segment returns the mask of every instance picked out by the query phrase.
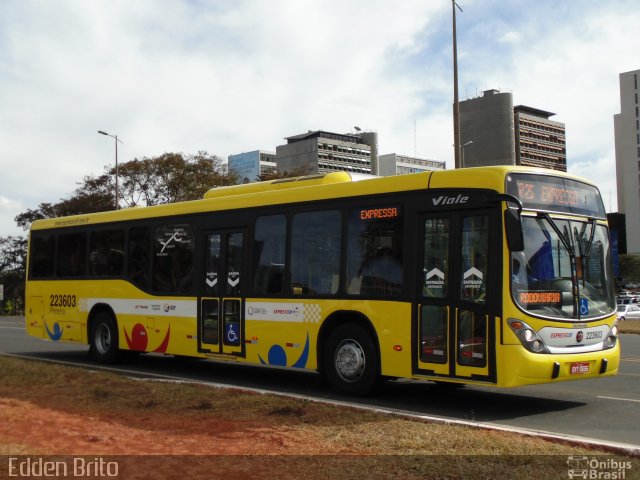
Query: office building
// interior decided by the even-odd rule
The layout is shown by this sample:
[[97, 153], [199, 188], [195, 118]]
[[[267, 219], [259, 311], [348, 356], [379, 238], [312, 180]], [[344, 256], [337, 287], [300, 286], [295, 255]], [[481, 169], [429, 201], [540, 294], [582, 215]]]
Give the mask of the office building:
[[355, 173], [376, 174], [378, 165], [377, 140], [377, 132], [363, 132], [355, 134], [342, 134], [318, 130], [286, 138], [287, 144], [276, 146], [276, 161], [278, 173], [292, 172], [304, 174], [325, 173], [336, 171], [345, 171]]
[[386, 176], [435, 170], [443, 170], [447, 167], [445, 162], [394, 153], [378, 156], [377, 132], [362, 132], [342, 134], [321, 130], [317, 130], [285, 138], [287, 143], [276, 147], [276, 153], [259, 150], [228, 156], [228, 167], [239, 176], [239, 182], [246, 183], [256, 181], [265, 173], [265, 169], [283, 175], [305, 175], [338, 171], [345, 171], [354, 174], [356, 178], [365, 178], [369, 176]]
[[522, 105], [513, 107], [513, 94], [492, 89], [484, 92], [482, 96], [460, 102], [461, 161], [464, 167], [495, 165], [515, 165], [532, 166], [566, 171], [566, 144], [564, 124], [549, 119], [554, 113]]
[[636, 70], [619, 74], [621, 112], [614, 116], [615, 147], [618, 211], [625, 215], [626, 231], [626, 245], [628, 253], [640, 253], [640, 131], [639, 98], [640, 70]]
[[461, 161], [463, 167], [470, 167], [492, 165], [515, 165], [513, 98], [511, 92], [500, 92], [496, 90], [487, 90], [479, 97], [463, 101], [459, 103], [460, 119], [460, 129]]
[[228, 156], [228, 166], [229, 170], [235, 172], [238, 176], [238, 183], [248, 183], [258, 181], [262, 175], [276, 172], [275, 152], [271, 152], [259, 150], [248, 152]]
[[515, 157], [516, 165], [531, 166], [567, 172], [565, 127], [563, 123], [550, 120], [554, 113], [530, 107], [519, 105], [514, 108]]
[[421, 158], [413, 156], [403, 155], [392, 153], [379, 156], [379, 168], [378, 175], [383, 176], [388, 176], [437, 170], [442, 170], [446, 169], [446, 162]]

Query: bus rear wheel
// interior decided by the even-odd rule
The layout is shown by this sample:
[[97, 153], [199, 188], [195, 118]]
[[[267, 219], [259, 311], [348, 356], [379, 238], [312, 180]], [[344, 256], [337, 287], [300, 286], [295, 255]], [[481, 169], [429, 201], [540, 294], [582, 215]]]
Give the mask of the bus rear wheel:
[[95, 316], [90, 333], [90, 347], [89, 354], [97, 361], [103, 363], [113, 363], [118, 359], [119, 351], [118, 347], [119, 343], [118, 331], [116, 322], [112, 315], [106, 312], [100, 312]]
[[354, 323], [349, 323], [338, 326], [330, 333], [326, 343], [323, 362], [325, 376], [330, 385], [334, 390], [351, 395], [362, 396], [372, 392], [380, 382], [377, 351], [375, 343], [370, 334], [362, 325]]

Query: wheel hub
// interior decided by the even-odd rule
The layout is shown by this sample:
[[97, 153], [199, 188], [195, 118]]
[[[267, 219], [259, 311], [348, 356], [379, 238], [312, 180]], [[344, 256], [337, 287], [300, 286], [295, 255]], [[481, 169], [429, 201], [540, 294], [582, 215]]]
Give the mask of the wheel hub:
[[108, 352], [111, 344], [111, 334], [108, 328], [105, 325], [101, 324], [97, 327], [95, 335], [96, 341], [96, 346], [98, 350], [101, 354]]
[[335, 361], [336, 370], [342, 379], [349, 382], [357, 381], [362, 375], [366, 364], [364, 352], [361, 346], [353, 340], [345, 340], [339, 347], [336, 352]]

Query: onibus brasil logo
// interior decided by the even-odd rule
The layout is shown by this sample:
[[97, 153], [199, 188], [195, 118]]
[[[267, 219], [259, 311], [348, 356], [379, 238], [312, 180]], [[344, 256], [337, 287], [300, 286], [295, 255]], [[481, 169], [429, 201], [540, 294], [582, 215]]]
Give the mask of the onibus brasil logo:
[[568, 469], [568, 479], [583, 479], [622, 480], [626, 478], [626, 474], [632, 467], [631, 461], [623, 461], [612, 458], [602, 458], [583, 456], [569, 456], [567, 461]]

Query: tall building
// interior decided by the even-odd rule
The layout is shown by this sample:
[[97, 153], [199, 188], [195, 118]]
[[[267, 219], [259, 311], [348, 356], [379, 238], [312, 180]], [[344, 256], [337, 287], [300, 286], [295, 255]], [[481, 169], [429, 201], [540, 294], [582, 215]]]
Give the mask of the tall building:
[[564, 124], [549, 119], [554, 113], [522, 105], [513, 107], [513, 94], [492, 89], [484, 92], [482, 96], [460, 102], [461, 159], [464, 167], [492, 165], [519, 165], [540, 167], [566, 171], [566, 144]]
[[626, 244], [628, 253], [640, 253], [640, 129], [639, 98], [640, 70], [636, 70], [619, 74], [621, 113], [614, 115], [615, 148], [618, 210], [626, 216]]
[[238, 183], [248, 183], [258, 181], [260, 176], [270, 173], [275, 173], [276, 169], [276, 164], [275, 159], [276, 153], [267, 151], [257, 150], [228, 156], [228, 166], [229, 170], [234, 171], [238, 176]]
[[492, 165], [515, 165], [513, 98], [511, 92], [500, 92], [494, 89], [483, 92], [483, 96], [459, 102], [460, 117], [460, 145], [462, 146], [461, 159], [463, 167], [468, 167]]
[[565, 125], [549, 119], [554, 113], [530, 107], [519, 105], [514, 108], [514, 126], [516, 153], [516, 164], [520, 165], [547, 168], [566, 172], [566, 148]]
[[446, 162], [421, 158], [413, 156], [403, 155], [392, 153], [379, 156], [379, 166], [378, 175], [383, 176], [388, 176], [437, 170], [442, 170], [446, 169]]
[[356, 134], [341, 134], [318, 130], [286, 138], [287, 144], [276, 146], [276, 160], [278, 172], [323, 173], [335, 171], [346, 171], [355, 173], [376, 174], [378, 162], [377, 145], [377, 134], [373, 132], [364, 132]]

